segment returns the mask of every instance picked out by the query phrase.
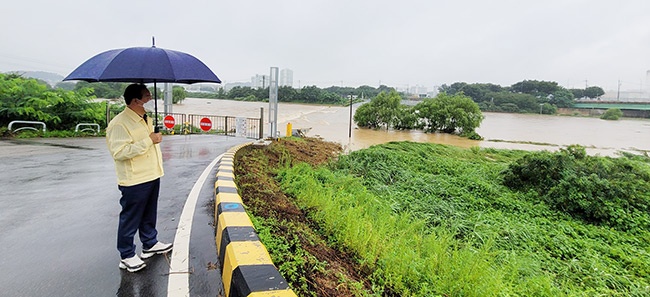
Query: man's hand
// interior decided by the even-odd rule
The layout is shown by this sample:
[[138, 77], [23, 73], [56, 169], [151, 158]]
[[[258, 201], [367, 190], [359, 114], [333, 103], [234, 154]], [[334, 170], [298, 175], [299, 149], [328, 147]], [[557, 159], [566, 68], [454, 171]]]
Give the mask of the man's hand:
[[151, 133], [149, 136], [155, 145], [161, 142], [162, 140], [162, 134], [160, 133]]

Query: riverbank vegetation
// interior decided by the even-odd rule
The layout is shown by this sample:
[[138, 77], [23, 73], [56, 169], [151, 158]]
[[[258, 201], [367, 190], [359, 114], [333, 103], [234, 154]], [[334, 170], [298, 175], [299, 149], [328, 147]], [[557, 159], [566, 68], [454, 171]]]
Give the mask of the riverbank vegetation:
[[[322, 89], [315, 86], [306, 86], [298, 89], [288, 86], [280, 86], [278, 89], [278, 98], [279, 102], [296, 103], [319, 104], [342, 105], [349, 104], [350, 100], [357, 101], [367, 98], [372, 98], [383, 92], [388, 92], [395, 89], [382, 85], [377, 88], [369, 86], [361, 86], [356, 88], [348, 87], [338, 87], [334, 86]], [[237, 86], [227, 91], [222, 88], [214, 92], [192, 92], [188, 95], [195, 98], [224, 99], [243, 101], [269, 101], [269, 87], [261, 88], [254, 88], [246, 86]]]
[[[263, 176], [274, 188], [261, 187], [260, 193], [242, 191], [245, 199], [281, 194], [302, 211], [293, 213], [308, 220], [299, 229], [280, 211], [266, 217], [258, 210], [273, 206], [259, 203], [246, 202], [267, 238], [274, 238], [269, 248], [278, 266], [289, 273], [293, 288], [306, 288], [306, 292], [319, 292], [310, 277], [314, 270], [327, 275], [330, 270], [328, 258], [311, 257], [301, 243], [325, 244], [350, 261], [351, 268], [363, 272], [360, 279], [342, 273], [337, 283], [343, 288], [355, 288], [342, 294], [324, 295], [311, 293], [305, 296], [650, 296], [650, 233], [647, 228], [649, 199], [648, 180], [650, 169], [648, 158], [628, 155], [616, 158], [586, 156], [582, 147], [573, 147], [554, 153], [471, 148], [463, 149], [440, 145], [403, 142], [380, 145], [341, 156], [326, 167], [298, 161], [298, 157], [307, 160], [321, 155], [314, 142], [301, 139], [283, 139], [264, 149], [242, 150], [236, 159], [238, 185], [242, 185], [238, 174], [246, 172], [246, 184], [254, 184], [252, 176]], [[309, 230], [308, 236], [294, 231]], [[253, 164], [261, 164], [253, 169], [244, 169]], [[300, 143], [310, 143], [311, 149]], [[254, 153], [254, 159], [245, 160]], [[259, 160], [276, 160], [264, 163]]]
[[611, 108], [604, 111], [606, 112], [602, 114], [600, 118], [606, 120], [616, 120], [621, 119], [619, 118], [623, 116], [623, 112], [620, 109], [616, 108]]
[[583, 89], [569, 89], [559, 86], [557, 82], [530, 80], [525, 80], [506, 87], [488, 83], [478, 83], [470, 84], [462, 82], [457, 82], [450, 85], [443, 84], [439, 89], [440, 92], [444, 92], [450, 95], [461, 93], [472, 98], [473, 101], [477, 103], [482, 111], [517, 113], [528, 113], [555, 114], [558, 108], [567, 108], [572, 107], [576, 99], [588, 98], [589, 99], [596, 99], [603, 95], [604, 91], [600, 87], [594, 86]]
[[452, 134], [457, 133], [461, 136], [476, 140], [483, 139], [475, 131], [484, 118], [477, 104], [468, 97], [461, 94], [449, 95], [442, 93], [434, 98], [425, 99], [413, 106], [401, 105], [401, 97], [397, 92], [392, 91], [388, 93], [381, 93], [369, 102], [359, 106], [354, 115], [354, 121], [360, 127], [376, 129], [380, 128], [404, 130], [418, 129], [427, 132], [442, 132]]

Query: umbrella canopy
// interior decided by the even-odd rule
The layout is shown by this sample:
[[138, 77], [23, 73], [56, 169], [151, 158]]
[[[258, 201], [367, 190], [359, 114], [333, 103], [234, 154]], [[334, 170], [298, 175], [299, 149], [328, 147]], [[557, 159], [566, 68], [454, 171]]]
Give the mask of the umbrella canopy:
[[207, 82], [220, 83], [221, 81], [203, 62], [189, 54], [177, 51], [153, 47], [136, 47], [110, 50], [99, 54], [91, 58], [82, 64], [63, 80], [81, 80], [91, 82], [123, 82], [146, 83], [167, 82], [191, 84], [201, 82]]
[[[136, 47], [110, 50], [96, 55], [82, 64], [62, 80], [81, 80], [89, 82], [122, 82], [145, 83], [154, 83], [154, 99], [157, 99], [156, 89], [156, 82], [184, 83], [189, 84], [203, 82], [221, 83], [220, 79], [200, 60], [189, 54], [177, 51], [153, 47]], [[157, 100], [154, 100], [155, 112], [155, 128], [158, 133]]]

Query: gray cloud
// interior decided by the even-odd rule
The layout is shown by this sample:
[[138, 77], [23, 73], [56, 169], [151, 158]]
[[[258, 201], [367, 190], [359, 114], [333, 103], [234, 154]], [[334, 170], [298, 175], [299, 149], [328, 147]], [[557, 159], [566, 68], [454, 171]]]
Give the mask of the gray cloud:
[[0, 57], [0, 71], [21, 70], [44, 70], [66, 75], [86, 59], [105, 50], [135, 46], [150, 46], [153, 34], [159, 47], [189, 52], [202, 60], [225, 82], [246, 81], [256, 74], [266, 74], [271, 66], [294, 69], [295, 84], [324, 86], [337, 85], [357, 86], [363, 84], [376, 86], [380, 83], [398, 87], [420, 85], [429, 87], [456, 82], [489, 82], [507, 86], [525, 79], [552, 80], [568, 87], [584, 87], [585, 83], [613, 90], [621, 79], [623, 88], [634, 89], [646, 84], [645, 73], [650, 67], [650, 2], [641, 0], [619, 1], [509, 1], [415, 1], [305, 1], [289, 0], [267, 1], [131, 1], [51, 1], [13, 1], [3, 6]]

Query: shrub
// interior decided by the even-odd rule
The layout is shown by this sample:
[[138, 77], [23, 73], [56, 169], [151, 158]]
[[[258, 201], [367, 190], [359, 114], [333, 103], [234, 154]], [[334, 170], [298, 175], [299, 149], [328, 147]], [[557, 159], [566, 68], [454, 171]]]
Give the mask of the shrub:
[[618, 120], [621, 116], [622, 118], [623, 114], [621, 110], [617, 108], [611, 108], [606, 111], [606, 112], [602, 114], [600, 118], [606, 120]]
[[647, 163], [626, 157], [615, 158], [587, 156], [583, 146], [571, 146], [556, 153], [538, 152], [526, 155], [510, 165], [502, 174], [504, 184], [512, 189], [523, 191], [530, 189], [537, 191], [543, 201], [553, 208], [564, 212], [574, 217], [590, 223], [609, 226], [624, 231], [641, 229], [650, 227], [650, 216], [647, 212], [650, 208], [650, 169]]

